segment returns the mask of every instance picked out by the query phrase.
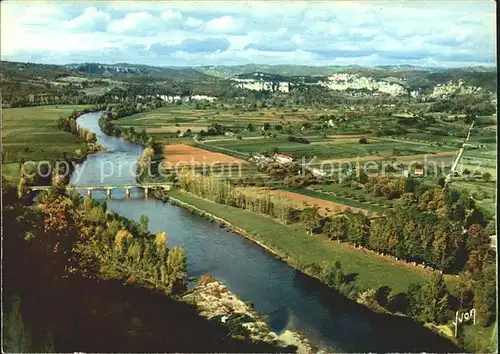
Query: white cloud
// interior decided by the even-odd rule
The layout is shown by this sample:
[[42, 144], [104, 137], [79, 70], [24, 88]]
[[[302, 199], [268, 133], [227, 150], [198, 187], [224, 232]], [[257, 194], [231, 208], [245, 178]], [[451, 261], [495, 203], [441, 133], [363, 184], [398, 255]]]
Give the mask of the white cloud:
[[230, 16], [225, 16], [216, 18], [209, 21], [205, 24], [205, 28], [209, 31], [215, 33], [235, 33], [243, 29], [245, 24], [245, 20], [241, 18], [235, 19]]
[[204, 22], [203, 20], [197, 19], [192, 17], [188, 17], [184, 23], [184, 25], [191, 27], [200, 27]]
[[85, 9], [84, 13], [80, 16], [68, 21], [63, 22], [63, 27], [74, 30], [85, 30], [90, 32], [95, 31], [104, 31], [110, 19], [110, 15], [100, 10], [98, 10], [94, 7], [90, 7]]
[[170, 22], [178, 22], [182, 21], [183, 18], [181, 13], [178, 12], [170, 9], [168, 9], [163, 12], [162, 12], [161, 16], [160, 16], [162, 20]]
[[112, 21], [108, 27], [111, 33], [124, 33], [138, 29], [144, 28], [145, 26], [149, 27], [158, 22], [158, 18], [155, 17], [149, 13], [144, 11], [142, 12], [138, 12], [127, 14], [123, 19], [119, 20]]
[[[280, 2], [276, 1], [202, 2], [131, 2], [57, 3], [1, 2], [2, 35], [1, 40], [2, 58], [30, 59], [43, 57], [47, 60], [73, 60], [86, 61], [90, 58], [99, 58], [103, 61], [142, 61], [158, 65], [187, 64], [239, 64], [251, 62], [307, 64], [357, 64], [361, 65], [435, 63], [453, 66], [469, 63], [495, 63], [495, 3], [479, 0], [475, 2], [367, 2]], [[222, 43], [222, 38], [231, 44], [216, 53], [198, 53], [197, 49], [206, 51], [207, 44]], [[166, 54], [158, 57], [147, 50], [156, 44], [163, 45]], [[165, 47], [178, 45], [176, 52], [172, 53]], [[108, 52], [109, 47], [117, 50]]]

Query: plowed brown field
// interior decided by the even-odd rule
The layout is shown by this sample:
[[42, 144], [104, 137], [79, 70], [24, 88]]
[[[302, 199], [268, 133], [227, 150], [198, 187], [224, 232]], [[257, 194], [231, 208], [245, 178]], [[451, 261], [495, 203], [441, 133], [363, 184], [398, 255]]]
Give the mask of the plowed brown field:
[[247, 161], [223, 154], [208, 151], [184, 144], [172, 144], [164, 146], [164, 151], [166, 158], [163, 163], [174, 165], [178, 164], [187, 165], [194, 165], [213, 164], [217, 163], [224, 164], [248, 164]]
[[368, 210], [349, 206], [342, 204], [316, 198], [292, 192], [279, 190], [273, 190], [272, 193], [294, 201], [298, 206], [302, 206], [304, 202], [310, 205], [315, 205], [319, 207], [321, 214], [326, 215], [334, 214], [338, 213], [343, 212], [348, 209], [354, 212], [360, 212], [368, 216], [377, 215], [373, 212]]
[[338, 203], [326, 200], [316, 198], [292, 192], [280, 190], [270, 190], [265, 188], [255, 187], [242, 187], [242, 189], [264, 190], [268, 190], [270, 194], [282, 197], [287, 199], [293, 202], [298, 208], [304, 208], [304, 203], [308, 205], [314, 205], [318, 206], [319, 210], [322, 215], [330, 215], [335, 214], [346, 211], [348, 208], [353, 212], [360, 212], [368, 216], [374, 216], [378, 214], [375, 212], [359, 208], [353, 207]]

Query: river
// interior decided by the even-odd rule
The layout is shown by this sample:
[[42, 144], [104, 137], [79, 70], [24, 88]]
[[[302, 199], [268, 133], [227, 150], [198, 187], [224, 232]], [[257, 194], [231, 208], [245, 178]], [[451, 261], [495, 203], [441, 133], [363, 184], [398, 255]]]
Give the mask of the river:
[[[141, 190], [132, 190], [130, 199], [126, 199], [124, 190], [115, 190], [107, 204], [107, 208], [128, 218], [139, 221], [142, 214], [149, 218], [149, 227], [151, 232], [165, 231], [168, 235], [168, 245], [182, 245], [186, 250], [189, 276], [198, 276], [209, 273], [226, 284], [228, 288], [242, 299], [253, 304], [255, 310], [264, 315], [272, 329], [277, 332], [287, 329], [300, 331], [317, 346], [328, 351], [343, 352], [423, 352], [453, 352], [462, 350], [443, 338], [406, 318], [374, 313], [310, 278], [296, 271], [255, 244], [179, 207], [150, 198], [145, 199]], [[98, 125], [99, 113], [91, 113], [80, 116], [77, 124], [96, 133], [98, 142], [107, 148], [107, 152], [89, 156], [84, 163], [76, 167], [70, 182], [76, 185], [120, 184], [135, 183], [134, 172], [130, 167], [142, 153], [142, 147], [114, 137], [110, 137], [101, 132]], [[93, 197], [100, 200], [105, 198], [105, 192], [95, 191]]]

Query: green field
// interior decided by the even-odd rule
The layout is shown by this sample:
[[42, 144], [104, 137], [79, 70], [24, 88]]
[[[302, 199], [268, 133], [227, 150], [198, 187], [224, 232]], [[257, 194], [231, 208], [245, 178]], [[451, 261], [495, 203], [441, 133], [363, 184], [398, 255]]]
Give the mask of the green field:
[[312, 136], [304, 136], [312, 143], [306, 144], [288, 141], [287, 136], [281, 135], [276, 138], [254, 139], [225, 139], [205, 142], [209, 145], [254, 154], [277, 147], [279, 153], [288, 153], [298, 160], [302, 157], [316, 157], [321, 160], [343, 158], [351, 158], [369, 156], [381, 156], [389, 158], [400, 156], [428, 154], [445, 151], [453, 151], [457, 148], [443, 146], [439, 147], [424, 143], [420, 144], [409, 142], [385, 140], [374, 138], [368, 138], [369, 144], [359, 144], [359, 138], [347, 139], [339, 139], [332, 137], [321, 138]]
[[[329, 200], [348, 205], [350, 202], [352, 207], [361, 207], [365, 209], [372, 208], [378, 208], [378, 205], [383, 205], [389, 207], [395, 206], [401, 203], [401, 199], [388, 200], [386, 197], [382, 196], [377, 197], [368, 193], [367, 191], [361, 188], [355, 189], [349, 186], [344, 186], [337, 183], [331, 183], [333, 184], [315, 185], [311, 186], [301, 193], [307, 195], [313, 196], [322, 199]], [[378, 211], [383, 211], [380, 207]], [[354, 203], [358, 204], [360, 205], [354, 205]], [[348, 196], [351, 199], [347, 199]]]
[[471, 132], [470, 138], [468, 143], [472, 145], [481, 146], [476, 149], [467, 148], [464, 152], [458, 166], [458, 170], [462, 170], [467, 169], [473, 173], [476, 172], [481, 175], [487, 172], [492, 176], [492, 180], [496, 180], [497, 154], [496, 130], [490, 130], [485, 127], [476, 127], [475, 125]]
[[[368, 202], [361, 202], [356, 199], [356, 194], [351, 193], [353, 198], [344, 197], [337, 194], [328, 194], [324, 192], [330, 192], [326, 186], [319, 187], [325, 190], [323, 191], [318, 191], [312, 188], [301, 188], [281, 187], [280, 189], [308, 196], [341, 204], [352, 207], [359, 208], [371, 211], [378, 213], [383, 213], [385, 208]], [[361, 193], [365, 194], [367, 193], [361, 190], [360, 194]], [[376, 201], [381, 204], [386, 204], [379, 201]], [[393, 204], [398, 203], [395, 200]]]
[[88, 108], [92, 106], [74, 105], [59, 105], [57, 106], [47, 106], [16, 108], [7, 108], [2, 110], [2, 172], [6, 179], [10, 181], [15, 181], [18, 177], [18, 163], [23, 157], [25, 161], [34, 160], [32, 161], [52, 160], [63, 156], [64, 153], [71, 153], [78, 149], [84, 148], [84, 144], [75, 136], [70, 133], [59, 130], [56, 126], [57, 119], [61, 116], [69, 116], [73, 110]]
[[184, 105], [169, 105], [147, 112], [135, 114], [121, 119], [115, 123], [120, 126], [151, 129], [152, 128], [163, 128], [165, 132], [174, 132], [178, 129], [184, 131], [190, 127], [193, 131], [198, 131], [205, 128], [213, 123], [235, 127], [240, 126], [244, 127], [249, 123], [253, 123], [258, 128], [266, 122], [274, 124], [290, 122], [295, 122], [306, 121], [308, 117], [321, 115], [323, 111], [319, 110], [309, 110], [303, 109], [293, 113], [291, 110], [269, 109], [263, 109], [251, 112], [240, 108], [228, 106], [224, 107], [204, 109], [197, 109], [192, 105], [182, 104]]
[[173, 197], [204, 210], [212, 214], [225, 219], [236, 226], [248, 231], [255, 239], [301, 263], [318, 262], [326, 261], [333, 262], [339, 259], [346, 272], [357, 274], [356, 283], [362, 288], [368, 287], [377, 289], [382, 286], [387, 285], [397, 292], [405, 291], [412, 282], [424, 281], [429, 273], [423, 270], [411, 267], [400, 266], [390, 261], [371, 254], [362, 252], [346, 245], [327, 241], [318, 236], [312, 237], [306, 235], [306, 230], [303, 224], [299, 223], [284, 225], [262, 216], [240, 209], [204, 200], [177, 190], [172, 190], [169, 194]]
[[[161, 142], [166, 142], [179, 132], [185, 133], [189, 130], [194, 134], [215, 124], [222, 125], [242, 138], [218, 136], [205, 136], [206, 144], [241, 152], [254, 154], [275, 148], [282, 153], [289, 153], [296, 158], [316, 156], [320, 159], [329, 159], [374, 156], [392, 157], [427, 154], [446, 151], [455, 151], [466, 135], [469, 126], [461, 119], [455, 120], [437, 116], [430, 121], [406, 115], [402, 116], [359, 114], [357, 108], [340, 110], [336, 109], [302, 108], [287, 109], [281, 108], [262, 108], [251, 110], [243, 104], [231, 104], [213, 103], [207, 109], [197, 109], [197, 104], [172, 104], [146, 112], [136, 114], [116, 120], [115, 124], [125, 128], [133, 127], [137, 130], [143, 129], [157, 138]], [[289, 135], [306, 137], [312, 144], [304, 144], [287, 141]], [[368, 136], [369, 144], [359, 144], [359, 133]], [[266, 138], [261, 129], [265, 123], [271, 124]], [[350, 139], [338, 139], [336, 135], [358, 135]], [[324, 126], [331, 117], [336, 120], [333, 127]], [[249, 123], [253, 125], [253, 132], [246, 129]], [[278, 124], [284, 129], [278, 130], [273, 128]], [[359, 113], [367, 108], [359, 107]], [[341, 121], [336, 119], [344, 115]]]
[[[220, 166], [212, 165], [204, 167], [194, 166], [189, 167], [190, 170], [193, 170], [201, 174], [208, 176], [212, 176], [216, 178], [234, 181], [244, 184], [249, 182], [263, 184], [270, 180], [270, 176], [262, 172], [258, 171], [256, 166], [250, 164], [240, 165], [231, 165], [221, 164]], [[163, 170], [163, 174], [175, 174], [175, 170], [164, 168]]]
[[91, 107], [92, 106], [74, 105], [59, 105], [57, 106], [47, 106], [16, 108], [7, 108], [2, 111], [3, 116], [2, 137], [3, 144], [2, 149], [4, 163], [17, 162], [23, 158], [26, 160], [38, 160], [51, 159], [59, 157], [64, 153], [69, 153], [75, 150], [83, 147], [82, 142], [75, 136], [56, 127], [56, 122], [59, 117], [64, 116], [69, 116], [72, 111]]
[[20, 173], [19, 167], [19, 163], [2, 163], [2, 175], [8, 183], [12, 184], [16, 184], [18, 182]]

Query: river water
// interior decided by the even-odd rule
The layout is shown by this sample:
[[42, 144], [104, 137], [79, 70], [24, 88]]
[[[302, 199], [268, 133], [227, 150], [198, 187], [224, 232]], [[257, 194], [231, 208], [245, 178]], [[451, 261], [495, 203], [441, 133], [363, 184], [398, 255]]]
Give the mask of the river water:
[[[255, 310], [264, 315], [272, 329], [277, 332], [287, 329], [295, 330], [304, 334], [317, 346], [328, 351], [343, 352], [416, 352], [452, 352], [461, 350], [450, 342], [406, 318], [377, 314], [340, 295], [316, 281], [296, 271], [255, 244], [181, 208], [151, 198], [145, 199], [142, 191], [132, 189], [130, 199], [125, 199], [125, 192], [121, 190], [113, 191], [111, 199], [107, 201], [107, 208], [130, 219], [139, 221], [142, 214], [148, 216], [150, 231], [154, 233], [164, 231], [168, 234], [168, 245], [182, 245], [186, 250], [189, 276], [198, 276], [209, 273], [223, 282], [242, 299], [253, 304]], [[89, 156], [83, 164], [76, 167], [70, 182], [76, 185], [120, 184], [135, 183], [133, 164], [142, 152], [142, 147], [114, 137], [110, 137], [101, 132], [98, 125], [99, 113], [89, 113], [78, 118], [78, 124], [96, 133], [98, 142], [107, 148], [107, 152]], [[105, 199], [104, 192], [95, 191], [92, 196], [97, 199]]]

